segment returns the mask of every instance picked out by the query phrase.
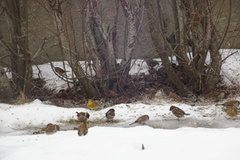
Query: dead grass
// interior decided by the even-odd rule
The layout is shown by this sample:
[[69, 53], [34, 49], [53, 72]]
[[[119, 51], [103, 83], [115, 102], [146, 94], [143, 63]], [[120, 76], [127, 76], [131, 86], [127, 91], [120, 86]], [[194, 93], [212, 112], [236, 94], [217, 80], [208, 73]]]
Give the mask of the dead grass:
[[[107, 122], [106, 119], [95, 119], [93, 120], [88, 120], [88, 125], [91, 126], [102, 125], [111, 124], [118, 123], [121, 121], [119, 120], [113, 120], [113, 122]], [[62, 123], [68, 125], [68, 124], [71, 125], [80, 125], [81, 122], [77, 121], [79, 120], [74, 119], [71, 119], [67, 120], [60, 120], [56, 122]]]
[[58, 123], [69, 124], [77, 125], [81, 123], [77, 120], [75, 119], [70, 119], [68, 120], [59, 120], [57, 121]]

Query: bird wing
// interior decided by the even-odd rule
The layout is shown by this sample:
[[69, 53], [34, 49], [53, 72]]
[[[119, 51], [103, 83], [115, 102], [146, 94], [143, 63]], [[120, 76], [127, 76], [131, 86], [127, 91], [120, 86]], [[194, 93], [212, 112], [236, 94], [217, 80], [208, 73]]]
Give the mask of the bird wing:
[[186, 114], [184, 111], [179, 108], [175, 108], [174, 111], [177, 115], [178, 114], [182, 115]]

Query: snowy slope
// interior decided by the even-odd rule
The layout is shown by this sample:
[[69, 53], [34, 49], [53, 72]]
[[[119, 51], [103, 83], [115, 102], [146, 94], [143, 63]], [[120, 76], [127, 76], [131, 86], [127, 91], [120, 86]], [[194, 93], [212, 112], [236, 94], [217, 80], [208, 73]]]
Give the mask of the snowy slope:
[[[182, 160], [191, 159], [202, 160], [213, 159], [224, 160], [229, 159], [234, 160], [238, 160], [240, 156], [238, 149], [240, 146], [240, 139], [238, 138], [240, 133], [240, 128], [216, 129], [199, 128], [198, 125], [205, 123], [210, 128], [216, 128], [210, 124], [219, 123], [229, 124], [224, 127], [238, 127], [239, 120], [226, 119], [226, 115], [219, 109], [216, 109], [214, 105], [208, 106], [190, 106], [183, 104], [173, 104], [182, 108], [191, 115], [177, 121], [169, 110], [171, 104], [162, 102], [158, 104], [146, 105], [148, 104], [123, 104], [112, 106], [116, 111], [116, 119], [120, 121], [115, 124], [106, 123], [100, 127], [96, 126], [90, 126], [89, 133], [84, 137], [79, 137], [76, 130], [64, 130], [65, 125], [60, 123], [59, 120], [66, 120], [72, 118], [76, 118], [76, 111], [87, 111], [91, 114], [89, 121], [101, 120], [104, 119], [104, 114], [109, 108], [99, 111], [92, 111], [82, 108], [64, 108], [43, 104], [40, 100], [35, 100], [34, 102], [18, 106], [14, 105], [0, 104], [0, 159], [3, 160], [36, 160], [49, 159], [53, 160], [78, 159], [86, 159], [91, 160], [99, 158], [108, 160], [117, 159], [141, 159], [145, 160], [145, 158], [171, 160], [178, 159]], [[61, 130], [53, 135], [47, 135], [43, 134], [37, 135], [32, 135], [33, 131], [36, 131], [50, 122], [60, 124]], [[150, 117], [149, 126], [128, 126], [132, 122], [139, 116], [148, 113]], [[191, 125], [198, 128], [179, 128], [185, 125]], [[170, 128], [178, 128], [180, 129], [160, 129], [151, 127]], [[142, 143], [145, 149], [142, 151]], [[115, 125], [119, 127], [112, 127]]]
[[[114, 160], [132, 159], [145, 160], [147, 159], [156, 160], [162, 159], [167, 160], [204, 160], [239, 160], [240, 154], [239, 150], [240, 144], [240, 139], [238, 138], [240, 134], [240, 129], [230, 128], [232, 129], [208, 129], [200, 128], [196, 129], [190, 128], [183, 128], [175, 130], [154, 129], [149, 127], [141, 126], [142, 127], [125, 128], [103, 127], [94, 127], [89, 129], [89, 135], [82, 137], [77, 136], [77, 131], [61, 131], [51, 136], [45, 135], [4, 136], [0, 138], [0, 159], [3, 160], [55, 160], [79, 159], [93, 160], [97, 159]], [[142, 145], [146, 148], [142, 151]]]
[[[146, 114], [150, 115], [150, 120], [148, 123], [149, 126], [156, 128], [170, 128], [168, 129], [183, 127], [204, 127], [215, 128], [236, 127], [240, 127], [240, 125], [237, 120], [230, 120], [221, 125], [222, 121], [228, 120], [226, 113], [222, 111], [222, 107], [214, 105], [196, 106], [191, 106], [186, 104], [180, 103], [171, 103], [162, 101], [157, 103], [156, 101], [149, 105], [149, 104], [136, 103], [130, 104], [121, 104], [106, 108], [98, 111], [90, 110], [86, 108], [64, 108], [46, 104], [38, 100], [36, 100], [31, 103], [26, 104], [22, 105], [14, 105], [0, 104], [0, 134], [7, 133], [11, 132], [11, 130], [24, 130], [37, 128], [42, 127], [50, 123], [56, 123], [64, 128], [65, 123], [59, 123], [62, 121], [67, 121], [71, 119], [77, 119], [76, 112], [88, 112], [90, 115], [89, 121], [98, 124], [99, 120], [99, 125], [106, 126], [128, 127], [130, 123], [136, 120], [140, 116]], [[176, 117], [169, 111], [170, 105], [175, 105], [185, 110], [185, 112], [191, 114], [183, 118], [182, 117], [180, 122], [176, 121]], [[110, 108], [114, 108], [116, 112], [116, 116], [115, 117], [116, 123], [110, 124], [104, 122], [106, 121], [105, 114]]]

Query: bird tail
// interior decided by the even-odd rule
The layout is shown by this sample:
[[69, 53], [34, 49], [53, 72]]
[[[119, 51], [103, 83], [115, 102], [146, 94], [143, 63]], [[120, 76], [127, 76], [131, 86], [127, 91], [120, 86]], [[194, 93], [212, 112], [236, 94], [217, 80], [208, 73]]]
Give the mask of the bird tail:
[[191, 115], [187, 113], [186, 113], [185, 115]]
[[129, 126], [135, 124], [135, 122], [134, 122], [130, 124], [129, 125]]

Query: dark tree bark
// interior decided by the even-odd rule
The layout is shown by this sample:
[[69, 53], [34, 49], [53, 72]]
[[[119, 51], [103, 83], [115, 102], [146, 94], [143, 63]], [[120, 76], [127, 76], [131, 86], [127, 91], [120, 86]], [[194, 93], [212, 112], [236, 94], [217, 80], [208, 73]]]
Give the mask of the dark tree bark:
[[157, 15], [154, 10], [153, 5], [151, 0], [145, 0], [145, 4], [147, 12], [149, 23], [149, 27], [152, 40], [156, 50], [162, 60], [162, 64], [164, 67], [168, 76], [178, 89], [184, 91], [182, 92], [184, 96], [191, 96], [192, 94], [192, 92], [182, 83], [172, 67], [172, 64], [169, 59], [169, 55], [168, 53], [170, 49], [170, 46], [167, 45], [166, 40], [166, 27], [164, 21], [163, 14], [161, 8], [158, 8], [159, 14], [159, 18]]
[[[221, 66], [222, 64], [219, 50], [225, 37], [217, 35], [217, 33], [213, 19], [214, 7], [213, 1], [209, 0], [202, 1], [198, 0], [172, 0], [174, 22], [175, 24], [175, 29], [170, 37], [166, 35], [168, 27], [165, 22], [163, 11], [160, 1], [155, 1], [158, 5], [157, 12], [156, 14], [152, 5], [153, 1], [146, 0], [145, 5], [147, 9], [150, 29], [153, 42], [159, 55], [162, 60], [163, 64], [170, 79], [173, 83], [179, 89], [179, 93], [185, 96], [192, 92], [198, 94], [208, 92], [213, 90], [219, 82]], [[171, 63], [168, 58], [169, 54], [175, 56], [179, 65], [187, 80], [187, 82], [181, 82], [180, 77], [177, 76], [171, 65]], [[207, 64], [206, 58], [209, 53], [211, 63]], [[159, 48], [159, 44], [163, 44], [162, 49]], [[231, 2], [230, 7], [231, 9]]]
[[[63, 56], [68, 62], [68, 63], [72, 69], [79, 83], [89, 99], [89, 97], [93, 97], [97, 98], [101, 96], [98, 90], [91, 82], [82, 68], [79, 64], [79, 60], [78, 56], [80, 56], [74, 52], [73, 51], [70, 45], [70, 41], [68, 35], [69, 32], [67, 28], [68, 28], [68, 22], [66, 17], [67, 13], [63, 12], [61, 8], [63, 4], [60, 2], [64, 2], [60, 0], [48, 0], [50, 8], [53, 14], [53, 18], [56, 25], [56, 29], [58, 33], [58, 37], [60, 48], [61, 53]], [[86, 6], [86, 2], [85, 0], [81, 0], [79, 1], [81, 8], [82, 6], [81, 11], [83, 14]], [[86, 16], [82, 15], [81, 19], [83, 23], [82, 26], [82, 32], [86, 32], [84, 30], [84, 24], [86, 20]], [[83, 52], [85, 50], [83, 50], [79, 52]], [[83, 56], [83, 53], [79, 53], [82, 54]], [[84, 42], [85, 41], [81, 42], [84, 43]]]
[[20, 93], [28, 96], [32, 87], [32, 69], [31, 56], [29, 51], [28, 40], [28, 15], [27, 10], [28, 6], [27, 0], [6, 0], [7, 8], [7, 14], [10, 20], [11, 24], [11, 40], [12, 40], [9, 47], [9, 50], [11, 54], [11, 60], [12, 78], [18, 92], [22, 92]]
[[[91, 53], [94, 60], [95, 70], [96, 73], [101, 82], [101, 88], [104, 88], [103, 93], [106, 94], [108, 90], [113, 90], [117, 92], [121, 90], [122, 86], [121, 86], [126, 79], [129, 74], [131, 62], [133, 56], [133, 52], [138, 32], [140, 27], [141, 15], [143, 4], [141, 0], [135, 2], [139, 5], [130, 6], [126, 0], [115, 0], [115, 11], [113, 23], [105, 24], [102, 20], [100, 14], [101, 12], [99, 8], [99, 2], [95, 0], [89, 0], [89, 27], [91, 31], [89, 35], [89, 43], [95, 51]], [[117, 65], [117, 57], [120, 53], [118, 51], [118, 44], [117, 38], [118, 34], [122, 34], [124, 38], [123, 46], [124, 50], [122, 61]], [[125, 28], [124, 33], [119, 33], [118, 26], [119, 9], [120, 5], [122, 8], [124, 13], [125, 23], [124, 21]]]

